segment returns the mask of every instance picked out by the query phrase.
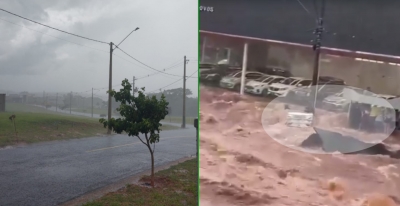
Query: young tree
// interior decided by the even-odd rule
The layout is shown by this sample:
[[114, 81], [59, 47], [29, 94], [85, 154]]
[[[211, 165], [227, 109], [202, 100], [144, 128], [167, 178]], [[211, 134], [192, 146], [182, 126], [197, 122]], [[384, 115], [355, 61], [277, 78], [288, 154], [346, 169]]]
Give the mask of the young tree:
[[[136, 136], [149, 150], [151, 157], [151, 184], [154, 188], [154, 159], [155, 143], [159, 142], [159, 134], [162, 125], [159, 121], [163, 120], [168, 113], [168, 104], [163, 94], [159, 100], [154, 96], [150, 97], [144, 95], [145, 87], [138, 91], [138, 95], [132, 97], [132, 86], [126, 78], [121, 84], [123, 88], [118, 92], [113, 90], [109, 91], [112, 97], [114, 97], [116, 101], [121, 103], [120, 107], [116, 109], [122, 117], [117, 119], [111, 118], [109, 122], [103, 118], [99, 121], [106, 127], [119, 134], [125, 132], [130, 136]], [[144, 134], [144, 138], [139, 136], [139, 134]]]

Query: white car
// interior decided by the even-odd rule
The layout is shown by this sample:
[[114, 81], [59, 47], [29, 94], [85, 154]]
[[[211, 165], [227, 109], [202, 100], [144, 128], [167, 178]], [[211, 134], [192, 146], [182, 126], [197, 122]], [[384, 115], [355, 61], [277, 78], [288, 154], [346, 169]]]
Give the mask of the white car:
[[[344, 111], [347, 111], [349, 106], [352, 100], [344, 98], [344, 92], [342, 91], [324, 98], [323, 103], [324, 107], [327, 109], [332, 109]], [[372, 93], [366, 94], [360, 89], [353, 88], [353, 90], [357, 92], [359, 94], [363, 94], [370, 97], [381, 98], [382, 98], [388, 101], [396, 98], [396, 96], [383, 94], [376, 94]]]
[[323, 104], [325, 108], [330, 109], [345, 111], [346, 111], [349, 105], [350, 101], [343, 97], [343, 92], [339, 92], [341, 93], [334, 94], [327, 97], [323, 100]]
[[286, 77], [271, 75], [267, 75], [259, 78], [260, 79], [252, 80], [246, 83], [245, 88], [245, 92], [256, 95], [259, 95], [268, 96], [268, 90], [270, 85], [274, 83], [276, 83], [285, 79], [286, 79]]
[[312, 81], [312, 80], [305, 79], [300, 77], [289, 77], [291, 78], [287, 78], [278, 83], [271, 84], [269, 88], [269, 94], [279, 97], [283, 97], [287, 96], [287, 95], [291, 89], [298, 87], [302, 87], [306, 86], [308, 87], [311, 85]]
[[[220, 87], [228, 89], [233, 89], [237, 91], [241, 90], [240, 89], [241, 79], [242, 72], [240, 71], [241, 72], [236, 72], [224, 77], [220, 80]], [[247, 82], [251, 80], [259, 79], [261, 77], [266, 75], [266, 74], [258, 72], [256, 72], [248, 71], [250, 72], [246, 72], [245, 78]]]

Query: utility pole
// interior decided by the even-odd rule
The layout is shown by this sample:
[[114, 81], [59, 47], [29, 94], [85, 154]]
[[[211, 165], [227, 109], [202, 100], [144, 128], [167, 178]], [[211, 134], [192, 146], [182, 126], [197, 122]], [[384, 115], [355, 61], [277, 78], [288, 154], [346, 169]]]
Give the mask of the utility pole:
[[313, 49], [315, 52], [314, 62], [314, 66], [312, 82], [313, 85], [317, 85], [318, 84], [319, 66], [320, 54], [321, 46], [322, 34], [324, 30], [323, 26], [323, 22], [325, 6], [325, 0], [322, 1], [321, 16], [318, 18], [317, 22], [317, 26], [314, 32], [314, 33], [316, 36], [316, 38], [314, 42]]
[[[113, 48], [113, 44], [114, 43], [110, 42], [110, 57], [109, 74], [109, 85], [108, 102], [108, 122], [110, 122], [111, 118], [111, 114], [112, 108], [111, 110], [112, 105], [111, 100], [111, 95], [110, 93], [112, 89], [112, 58]], [[109, 127], [107, 127], [107, 134], [111, 134], [111, 131]]]
[[56, 95], [56, 113], [58, 110], [58, 92]]
[[45, 91], [43, 91], [43, 105], [45, 108]]
[[186, 60], [186, 56], [184, 56], [184, 65], [183, 82], [183, 103], [182, 124], [182, 128], [185, 128], [186, 122], [185, 118], [186, 114], [186, 65], [188, 60]]
[[314, 32], [316, 36], [316, 38], [314, 42], [313, 49], [315, 51], [314, 64], [313, 74], [312, 81], [312, 86], [313, 84], [314, 88], [312, 91], [313, 94], [314, 95], [310, 96], [314, 98], [313, 107], [313, 113], [314, 113], [316, 105], [318, 85], [319, 75], [319, 70], [320, 54], [321, 46], [322, 34], [324, 31], [323, 22], [325, 10], [325, 0], [322, 0], [321, 10], [321, 14], [319, 16], [317, 20], [317, 26]]
[[92, 89], [92, 100], [91, 104], [92, 102], [91, 106], [92, 104], [91, 110], [92, 108], [91, 112], [92, 119], [93, 117], [93, 87]]
[[[108, 123], [111, 119], [112, 109], [111, 96], [110, 91], [111, 93], [112, 87], [112, 60], [113, 50], [119, 46], [127, 37], [135, 31], [139, 30], [139, 26], [132, 31], [114, 48], [113, 47], [113, 42], [110, 42], [110, 57], [109, 74], [109, 85], [108, 102]], [[111, 132], [110, 128], [107, 127], [107, 134], [111, 134]]]
[[134, 97], [135, 93], [135, 76], [133, 76], [133, 80], [132, 89], [132, 94]]
[[70, 114], [71, 114], [72, 100], [72, 92], [71, 90], [70, 97]]

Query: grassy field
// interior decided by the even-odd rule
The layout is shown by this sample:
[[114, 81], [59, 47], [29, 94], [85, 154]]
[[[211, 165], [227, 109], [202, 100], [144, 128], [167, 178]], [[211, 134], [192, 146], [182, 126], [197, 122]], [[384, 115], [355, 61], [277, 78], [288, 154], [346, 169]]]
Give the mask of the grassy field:
[[[164, 120], [165, 122], [178, 123], [182, 123], [182, 117], [170, 116], [167, 115], [165, 119]], [[188, 124], [193, 125], [194, 117], [186, 117], [186, 124]]]
[[[0, 147], [16, 144], [18, 139], [18, 143], [33, 143], [43, 141], [60, 140], [64, 139], [79, 138], [102, 135], [106, 134], [106, 129], [99, 123], [97, 119], [61, 114], [33, 106], [17, 104], [8, 104], [5, 113], [0, 113]], [[8, 119], [12, 115], [16, 115], [15, 121], [17, 134], [16, 134], [13, 122]], [[167, 126], [163, 126], [163, 130], [174, 129], [177, 127]]]
[[[182, 123], [182, 116], [170, 116], [168, 114], [164, 120], [165, 122], [178, 123]], [[94, 108], [93, 111], [94, 114], [108, 114], [108, 113], [107, 109], [104, 109]], [[86, 113], [91, 114], [91, 108], [83, 109], [79, 109], [75, 108], [77, 109], [72, 109], [72, 111], [77, 112]], [[194, 118], [195, 117], [186, 117], [186, 124], [193, 124]]]
[[44, 108], [34, 106], [30, 105], [21, 104], [17, 103], [6, 103], [6, 112], [16, 112], [27, 113], [51, 113], [56, 114], [56, 113], [50, 110], [48, 110]]
[[[97, 108], [93, 108], [93, 114], [108, 114], [108, 110], [107, 109]], [[77, 112], [86, 113], [91, 114], [92, 111], [91, 108], [81, 109], [83, 108], [74, 108], [76, 109], [71, 109], [72, 111]]]
[[[157, 172], [155, 175], [155, 188], [149, 188], [138, 184], [136, 185], [128, 185], [124, 188], [112, 193], [110, 193], [97, 200], [84, 204], [84, 206], [106, 206], [129, 205], [152, 206], [158, 206], [197, 205], [198, 197], [197, 199], [198, 170], [197, 159], [192, 159], [162, 171]], [[149, 180], [149, 176], [144, 176], [139, 183], [148, 182]]]

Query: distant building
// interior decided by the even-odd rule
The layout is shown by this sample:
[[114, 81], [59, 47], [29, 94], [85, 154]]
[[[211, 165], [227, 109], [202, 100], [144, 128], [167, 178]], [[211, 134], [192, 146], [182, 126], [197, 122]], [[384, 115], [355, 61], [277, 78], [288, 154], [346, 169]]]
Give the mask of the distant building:
[[5, 112], [6, 97], [6, 95], [4, 94], [0, 94], [0, 112]]
[[6, 96], [6, 102], [11, 103], [23, 103], [23, 97], [21, 95], [17, 94], [10, 94]]

